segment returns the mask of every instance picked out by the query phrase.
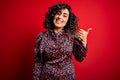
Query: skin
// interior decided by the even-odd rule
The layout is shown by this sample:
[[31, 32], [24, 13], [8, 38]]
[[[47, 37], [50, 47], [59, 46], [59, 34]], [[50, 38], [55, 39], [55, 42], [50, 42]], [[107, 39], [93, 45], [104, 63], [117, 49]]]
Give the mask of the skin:
[[[60, 13], [59, 11], [54, 17], [53, 22], [55, 27], [54, 28], [54, 32], [56, 33], [63, 30], [64, 26], [66, 25], [69, 18], [69, 13], [68, 9], [62, 9]], [[85, 47], [86, 47], [87, 41], [87, 37], [90, 30], [92, 30], [92, 28], [88, 28], [88, 30], [80, 29], [77, 34], [78, 34], [79, 38], [81, 39], [84, 46]]]
[[84, 46], [85, 47], [86, 47], [87, 41], [87, 37], [90, 30], [92, 30], [92, 28], [90, 28], [86, 29], [88, 30], [80, 29], [78, 33], [80, 39], [81, 39]]
[[57, 32], [61, 31], [61, 29], [62, 31], [65, 25], [66, 25], [69, 18], [69, 13], [68, 9], [62, 9], [60, 13], [59, 11], [54, 17], [53, 21], [55, 28], [54, 26], [54, 31]]

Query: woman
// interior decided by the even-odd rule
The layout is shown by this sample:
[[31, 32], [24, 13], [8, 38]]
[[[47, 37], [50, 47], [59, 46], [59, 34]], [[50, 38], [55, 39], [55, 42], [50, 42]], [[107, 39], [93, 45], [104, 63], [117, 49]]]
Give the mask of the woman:
[[39, 34], [38, 34], [35, 47], [35, 66], [33, 70], [33, 79], [36, 80], [76, 80], [76, 78], [74, 70], [74, 66], [72, 62], [72, 54], [73, 54], [76, 60], [80, 62], [85, 58], [87, 51], [87, 35], [89, 31], [91, 28], [88, 29], [88, 31], [86, 31], [82, 29], [78, 32], [76, 32], [76, 30], [78, 26], [77, 22], [77, 17], [72, 13], [71, 8], [69, 5], [65, 4], [58, 4], [49, 8], [49, 10], [45, 17], [45, 20], [44, 25], [47, 30], [46, 32], [42, 32]]

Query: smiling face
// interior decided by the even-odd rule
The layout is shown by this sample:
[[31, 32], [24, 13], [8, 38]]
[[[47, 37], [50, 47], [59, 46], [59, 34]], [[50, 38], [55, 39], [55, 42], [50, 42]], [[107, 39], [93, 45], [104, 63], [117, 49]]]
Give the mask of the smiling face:
[[69, 13], [68, 9], [63, 9], [55, 15], [53, 21], [55, 28], [59, 28], [63, 29], [65, 25], [66, 25], [69, 18]]

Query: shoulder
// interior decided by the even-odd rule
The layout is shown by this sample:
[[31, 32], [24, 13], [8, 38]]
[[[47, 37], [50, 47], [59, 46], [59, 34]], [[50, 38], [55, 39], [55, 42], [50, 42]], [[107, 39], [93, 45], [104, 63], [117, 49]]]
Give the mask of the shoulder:
[[40, 31], [37, 35], [37, 38], [41, 38], [48, 34], [48, 29], [47, 31], [41, 32]]
[[78, 36], [77, 32], [75, 32], [72, 34], [72, 38], [77, 38]]
[[78, 34], [77, 32], [74, 32], [72, 36], [72, 37], [74, 40], [78, 40], [81, 41], [81, 39]]

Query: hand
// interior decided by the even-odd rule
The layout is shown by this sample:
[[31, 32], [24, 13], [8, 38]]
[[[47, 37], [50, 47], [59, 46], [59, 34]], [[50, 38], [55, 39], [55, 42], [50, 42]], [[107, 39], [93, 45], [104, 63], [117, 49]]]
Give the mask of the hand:
[[80, 29], [80, 32], [79, 30], [78, 35], [82, 42], [84, 46], [85, 47], [86, 47], [87, 41], [87, 36], [90, 30], [92, 30], [92, 28], [88, 28], [87, 30]]

